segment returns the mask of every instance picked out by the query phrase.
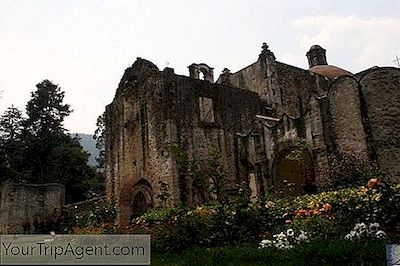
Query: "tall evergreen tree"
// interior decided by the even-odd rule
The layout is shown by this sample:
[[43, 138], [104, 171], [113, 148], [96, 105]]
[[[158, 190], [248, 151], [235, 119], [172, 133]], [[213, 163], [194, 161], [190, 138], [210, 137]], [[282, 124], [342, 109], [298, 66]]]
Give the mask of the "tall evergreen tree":
[[52, 133], [65, 133], [65, 129], [63, 127], [64, 118], [68, 116], [72, 111], [69, 105], [63, 103], [65, 93], [61, 89], [59, 86], [54, 84], [48, 80], [43, 80], [42, 82], [36, 85], [37, 90], [31, 93], [31, 98], [26, 107], [28, 117], [27, 124], [32, 134], [33, 134], [41, 138], [46, 138]]
[[11, 107], [7, 108], [3, 115], [0, 118], [0, 138], [4, 140], [17, 141], [20, 137], [22, 133], [23, 125], [23, 120], [22, 112], [17, 108], [12, 105]]
[[59, 86], [54, 84], [50, 80], [45, 80], [36, 85], [37, 90], [32, 93], [26, 108], [28, 117], [24, 123], [25, 131], [23, 135], [24, 141], [28, 144], [25, 153], [24, 163], [26, 168], [25, 175], [26, 179], [31, 182], [38, 183], [56, 182], [64, 184], [66, 188], [67, 200], [72, 201], [82, 200], [86, 197], [85, 193], [88, 189], [88, 181], [94, 177], [94, 169], [87, 165], [89, 154], [84, 151], [77, 138], [69, 135], [63, 125], [64, 120], [72, 111], [68, 104], [63, 103], [64, 97], [64, 93]]
[[31, 97], [26, 107], [27, 118], [23, 117], [21, 111], [12, 106], [0, 118], [0, 178], [6, 178], [22, 180], [32, 183], [47, 183], [51, 182], [64, 184], [66, 189], [67, 202], [71, 202], [83, 200], [87, 197], [91, 188], [97, 185], [96, 180], [95, 169], [87, 165], [89, 154], [82, 149], [77, 136], [72, 137], [63, 126], [64, 119], [72, 112], [69, 105], [64, 103], [64, 93], [59, 86], [54, 84], [47, 79], [36, 85], [37, 90], [31, 93]]
[[105, 165], [105, 112], [97, 118], [96, 125], [97, 127], [93, 136], [93, 138], [96, 142], [96, 147], [99, 151], [99, 156], [100, 157], [96, 158], [97, 163], [97, 167], [102, 170], [104, 169]]
[[11, 105], [4, 113], [0, 118], [0, 175], [4, 180], [6, 176], [14, 179], [21, 179], [20, 171], [23, 163], [22, 157], [24, 148], [22, 140], [23, 124], [24, 119], [21, 111], [17, 108]]

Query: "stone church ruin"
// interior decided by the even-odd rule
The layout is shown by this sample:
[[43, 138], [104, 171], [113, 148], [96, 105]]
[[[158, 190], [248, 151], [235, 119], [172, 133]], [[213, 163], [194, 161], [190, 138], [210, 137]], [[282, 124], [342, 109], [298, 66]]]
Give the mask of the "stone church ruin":
[[[115, 203], [119, 211], [117, 223], [126, 224], [152, 206], [164, 204], [160, 196], [167, 191], [171, 203], [182, 202], [189, 205], [195, 205], [214, 198], [210, 193], [199, 188], [198, 182], [188, 171], [171, 150], [171, 145], [176, 145], [189, 160], [206, 161], [212, 149], [218, 150], [222, 171], [227, 177], [222, 189], [228, 194], [238, 193], [238, 184], [247, 183], [254, 197], [292, 184], [291, 194], [299, 194], [322, 189], [332, 177], [327, 174], [330, 163], [329, 154], [355, 154], [377, 164], [398, 180], [400, 176], [400, 69], [391, 67], [374, 67], [355, 74], [327, 63], [326, 50], [315, 44], [306, 54], [310, 69], [302, 69], [278, 61], [267, 45], [263, 44], [261, 52], [256, 62], [234, 73], [225, 68], [215, 82], [213, 68], [205, 64], [193, 64], [189, 66], [189, 76], [176, 75], [172, 68], [158, 69], [156, 65], [139, 57], [134, 64], [126, 70], [119, 84], [113, 102], [106, 107], [106, 163], [107, 197]], [[209, 186], [214, 181], [205, 174], [203, 182]], [[297, 151], [295, 160], [289, 157]]]

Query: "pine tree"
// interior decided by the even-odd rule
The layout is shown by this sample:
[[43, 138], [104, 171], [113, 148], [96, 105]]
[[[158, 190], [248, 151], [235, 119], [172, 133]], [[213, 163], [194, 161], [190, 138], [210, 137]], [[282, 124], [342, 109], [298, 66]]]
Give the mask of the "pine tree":
[[64, 97], [64, 93], [59, 86], [54, 84], [50, 80], [45, 80], [36, 85], [37, 90], [31, 93], [31, 98], [26, 107], [28, 117], [27, 124], [32, 134], [44, 139], [52, 133], [65, 133], [65, 129], [63, 127], [64, 118], [68, 116], [72, 111], [69, 104], [63, 104]]
[[9, 177], [12, 179], [21, 179], [20, 171], [23, 163], [22, 157], [23, 157], [24, 146], [22, 140], [23, 125], [24, 119], [21, 111], [17, 108], [11, 105], [4, 113], [0, 118], [0, 175], [3, 180], [0, 181], [4, 181], [5, 177]]
[[100, 157], [96, 158], [98, 168], [102, 170], [104, 169], [105, 163], [105, 112], [97, 118], [96, 127], [97, 125], [97, 127], [93, 136], [93, 138], [96, 142], [96, 147], [99, 151], [99, 156]]
[[23, 141], [27, 144], [27, 148], [24, 154], [25, 172], [25, 177], [29, 182], [36, 183], [44, 183], [53, 182], [65, 184], [66, 189], [67, 201], [75, 201], [85, 199], [89, 184], [88, 181], [94, 177], [94, 169], [87, 165], [89, 154], [83, 150], [77, 137], [72, 137], [63, 126], [64, 119], [72, 112], [69, 105], [63, 103], [64, 97], [64, 93], [59, 86], [54, 84], [50, 80], [45, 80], [36, 85], [37, 90], [33, 92], [26, 108], [28, 117], [24, 124], [25, 132], [23, 135]]

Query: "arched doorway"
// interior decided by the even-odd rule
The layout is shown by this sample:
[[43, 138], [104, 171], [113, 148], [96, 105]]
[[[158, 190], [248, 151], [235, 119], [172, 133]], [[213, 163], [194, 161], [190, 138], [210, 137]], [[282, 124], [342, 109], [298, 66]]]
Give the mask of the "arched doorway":
[[148, 207], [147, 206], [145, 195], [142, 191], [139, 191], [135, 196], [133, 202], [133, 204], [134, 216], [138, 217], [142, 215], [146, 212]]
[[308, 151], [304, 150], [297, 150], [296, 148], [292, 148], [286, 150], [282, 152], [276, 157], [273, 170], [274, 180], [274, 186], [277, 191], [281, 191], [286, 194], [291, 195], [297, 195], [305, 193], [309, 193], [314, 192], [315, 188], [315, 177], [313, 165], [313, 161], [311, 155]]
[[151, 208], [153, 207], [153, 198], [151, 186], [146, 180], [142, 179], [135, 185], [132, 191], [131, 206], [131, 211], [130, 220], [141, 216], [145, 213]]

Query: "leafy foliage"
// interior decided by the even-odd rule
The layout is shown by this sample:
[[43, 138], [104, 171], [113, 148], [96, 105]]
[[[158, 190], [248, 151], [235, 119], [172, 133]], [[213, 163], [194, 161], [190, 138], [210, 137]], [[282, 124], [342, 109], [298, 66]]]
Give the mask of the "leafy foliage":
[[36, 85], [37, 90], [31, 93], [32, 97], [27, 104], [26, 111], [27, 117], [23, 119], [21, 111], [13, 107], [8, 108], [0, 120], [1, 151], [0, 156], [5, 159], [1, 162], [0, 170], [6, 178], [34, 183], [61, 183], [65, 185], [68, 202], [83, 200], [87, 197], [86, 193], [91, 185], [95, 184], [95, 170], [87, 165], [89, 155], [84, 151], [77, 138], [70, 135], [63, 126], [63, 121], [72, 111], [69, 105], [63, 103], [64, 93], [59, 86], [54, 84], [47, 79]]
[[190, 158], [184, 149], [183, 149], [177, 144], [172, 144], [170, 149], [178, 164], [179, 170], [182, 202], [187, 202], [188, 183], [191, 181], [193, 190], [201, 197], [202, 202], [210, 202], [215, 201], [221, 203], [226, 201], [225, 187], [227, 179], [222, 167], [221, 155], [217, 147], [212, 147], [209, 151], [209, 156], [204, 160], [199, 160]]
[[371, 179], [367, 185], [354, 188], [347, 188], [336, 191], [322, 192], [318, 194], [295, 197], [280, 198], [268, 197], [264, 201], [250, 202], [245, 190], [241, 191], [235, 201], [209, 206], [201, 206], [191, 209], [184, 207], [174, 207], [166, 209], [154, 209], [135, 220], [133, 224], [125, 227], [107, 226], [81, 228], [79, 233], [107, 232], [115, 232], [127, 234], [140, 233], [151, 234], [155, 250], [164, 250], [176, 251], [195, 246], [202, 247], [211, 247], [231, 245], [249, 245], [256, 248], [262, 239], [270, 239], [275, 234], [286, 232], [291, 229], [297, 232], [306, 231], [311, 241], [325, 241], [344, 240], [346, 234], [351, 231], [355, 224], [364, 222], [371, 224], [378, 222], [393, 242], [399, 241], [399, 208], [394, 206], [400, 206], [399, 195], [400, 185], [389, 185], [377, 180]]
[[[20, 110], [13, 106], [10, 106], [0, 118], [0, 174], [1, 178], [7, 177], [11, 177], [14, 179], [19, 179], [18, 171], [22, 166], [22, 151], [24, 147], [24, 143], [22, 141], [23, 123], [24, 119]], [[0, 184], [3, 180], [0, 180]]]
[[[106, 228], [110, 228], [109, 224], [110, 225], [114, 222], [116, 215], [116, 210], [114, 206], [108, 202], [104, 197], [99, 197], [86, 202], [68, 205], [63, 207], [61, 211], [61, 224], [59, 229], [57, 230], [63, 233], [69, 233], [78, 232], [80, 227], [90, 228], [94, 230], [94, 231], [90, 233], [106, 233], [99, 230]], [[108, 231], [112, 233], [111, 229]]]

